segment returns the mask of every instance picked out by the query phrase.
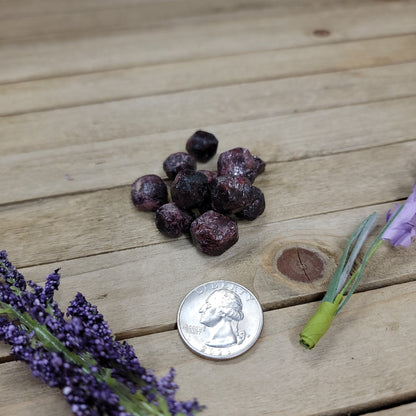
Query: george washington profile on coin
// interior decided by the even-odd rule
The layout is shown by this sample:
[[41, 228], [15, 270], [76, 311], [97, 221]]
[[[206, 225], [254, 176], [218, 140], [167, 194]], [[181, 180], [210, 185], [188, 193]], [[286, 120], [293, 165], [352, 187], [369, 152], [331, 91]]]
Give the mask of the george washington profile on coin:
[[235, 344], [241, 344], [245, 338], [245, 332], [238, 330], [239, 321], [244, 320], [243, 304], [239, 295], [232, 291], [227, 289], [219, 289], [212, 292], [206, 299], [199, 311], [200, 315], [200, 323], [209, 328], [209, 336], [205, 343], [206, 346], [221, 348], [229, 347]]
[[206, 358], [222, 360], [230, 359], [239, 356], [252, 347], [259, 337], [263, 326], [263, 315], [261, 305], [253, 294], [245, 287], [232, 281], [218, 280], [201, 284], [189, 292], [183, 300], [179, 308], [177, 321], [179, 334], [187, 346], [194, 352]]

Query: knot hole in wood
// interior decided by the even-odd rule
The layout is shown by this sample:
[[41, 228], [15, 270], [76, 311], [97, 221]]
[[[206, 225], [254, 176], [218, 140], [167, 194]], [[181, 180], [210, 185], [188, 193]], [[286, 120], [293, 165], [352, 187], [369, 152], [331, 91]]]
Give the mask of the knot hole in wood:
[[279, 272], [288, 278], [300, 282], [310, 283], [323, 277], [325, 264], [324, 260], [318, 252], [301, 247], [293, 247], [283, 250], [277, 259], [276, 265]]

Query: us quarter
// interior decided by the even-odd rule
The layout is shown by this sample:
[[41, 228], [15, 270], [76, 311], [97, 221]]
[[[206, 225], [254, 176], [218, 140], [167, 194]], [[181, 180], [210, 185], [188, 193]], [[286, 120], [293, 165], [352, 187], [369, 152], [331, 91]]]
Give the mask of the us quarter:
[[242, 354], [254, 345], [260, 335], [263, 325], [263, 312], [260, 304], [254, 295], [246, 288], [239, 284], [229, 281], [220, 280], [205, 283], [195, 288], [185, 297], [180, 306], [177, 319], [179, 334], [187, 346], [194, 352], [204, 357], [219, 360], [234, 358]]

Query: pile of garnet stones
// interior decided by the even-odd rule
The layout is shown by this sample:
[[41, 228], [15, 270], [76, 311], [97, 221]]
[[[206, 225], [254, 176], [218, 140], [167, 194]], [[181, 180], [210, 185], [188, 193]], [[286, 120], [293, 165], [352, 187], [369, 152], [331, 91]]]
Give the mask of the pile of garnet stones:
[[265, 163], [258, 157], [252, 155], [248, 149], [239, 147], [224, 152], [219, 155], [217, 163], [217, 171], [197, 170], [197, 162], [206, 163], [217, 153], [218, 141], [213, 134], [198, 130], [186, 142], [186, 152], [172, 153], [163, 163], [163, 168], [170, 182], [170, 191], [162, 178], [152, 174], [139, 177], [131, 186], [131, 199], [138, 210], [145, 211], [155, 211], [155, 224], [159, 231], [169, 237], [175, 238], [184, 233], [190, 233], [193, 242], [203, 253], [214, 256], [220, 255], [238, 241], [237, 219], [252, 221], [263, 213], [265, 208], [265, 200], [262, 191], [253, 184], [255, 178], [265, 170]]

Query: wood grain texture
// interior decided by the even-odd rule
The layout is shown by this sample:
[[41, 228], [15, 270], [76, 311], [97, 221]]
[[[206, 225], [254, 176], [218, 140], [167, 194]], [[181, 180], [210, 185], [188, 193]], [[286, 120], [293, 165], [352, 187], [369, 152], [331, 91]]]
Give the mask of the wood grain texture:
[[408, 97], [416, 94], [416, 63], [403, 64], [330, 73], [235, 85], [130, 99], [85, 106], [4, 117], [0, 119], [0, 140], [5, 143], [2, 150], [3, 155], [17, 152], [23, 148], [26, 152], [34, 150], [57, 148], [75, 144], [86, 143], [185, 129], [195, 130], [206, 126], [275, 116], [391, 99]]
[[[343, 415], [351, 411], [364, 411], [382, 404], [391, 403], [398, 397], [408, 399], [415, 396], [416, 368], [413, 354], [409, 354], [415, 341], [413, 318], [406, 310], [416, 301], [416, 282], [354, 295], [350, 304], [335, 320], [330, 330], [313, 351], [304, 350], [298, 343], [298, 333], [318, 304], [312, 303], [265, 313], [265, 326], [260, 339], [248, 353], [230, 362], [212, 362], [199, 358], [185, 348], [175, 330], [131, 340], [143, 364], [154, 369], [157, 374], [164, 374], [173, 364], [178, 372], [177, 380], [181, 387], [180, 394], [182, 398], [198, 397], [201, 402], [209, 405], [204, 415], [274, 415], [277, 407], [280, 415]], [[21, 365], [1, 364], [0, 387], [9, 394], [0, 396], [0, 407], [8, 414], [55, 415], [54, 402], [62, 415], [69, 415], [71, 411], [63, 409], [63, 399], [53, 392], [48, 392], [39, 382], [28, 377], [28, 370]], [[33, 408], [33, 399], [37, 394], [46, 407]], [[25, 389], [18, 391], [9, 387], [12, 379], [14, 385], [24, 385]], [[241, 376], [236, 379], [236, 367]]]
[[[352, 151], [408, 141], [415, 138], [416, 120], [413, 116], [416, 112], [416, 97], [407, 98], [318, 111], [217, 125], [207, 126], [209, 131], [215, 133], [220, 142], [217, 154], [211, 161], [198, 167], [216, 170], [216, 162], [218, 154], [229, 149], [240, 146], [248, 148], [269, 163], [284, 162]], [[185, 150], [186, 139], [193, 133], [192, 129], [173, 132], [97, 142], [15, 154], [5, 159], [0, 166], [0, 175], [8, 185], [9, 191], [0, 195], [0, 203], [8, 203], [45, 197], [106, 189], [130, 184], [139, 176], [150, 173], [166, 177], [162, 167], [163, 160], [171, 153]], [[154, 151], [156, 141], [164, 150], [164, 154]]]
[[[68, 195], [57, 198], [30, 201], [21, 204], [4, 206], [0, 209], [3, 243], [12, 252], [16, 262], [20, 266], [49, 262], [112, 251], [114, 246], [119, 250], [169, 241], [155, 229], [151, 213], [139, 212], [133, 206], [130, 195], [130, 185], [91, 193]], [[288, 162], [269, 164], [266, 175], [260, 176], [255, 184], [264, 192], [267, 204], [266, 212], [253, 223], [241, 224], [242, 229], [294, 218], [397, 200], [408, 196], [415, 176], [414, 154], [416, 150], [416, 141], [328, 156]], [[398, 159], [402, 162], [387, 166], [385, 161]], [[326, 184], [327, 177], [331, 177], [331, 187]], [[22, 237], [26, 243], [22, 245]], [[381, 180], [384, 186], [379, 186]]]
[[416, 35], [406, 35], [389, 38], [373, 39], [279, 50], [256, 52], [217, 58], [209, 58], [187, 62], [179, 62], [86, 74], [7, 84], [0, 85], [0, 115], [6, 115], [111, 101], [142, 96], [168, 93], [233, 84], [327, 72], [408, 62], [416, 58], [415, 45]]
[[[260, 227], [240, 227], [240, 241], [220, 257], [211, 257], [200, 254], [186, 238], [167, 243], [87, 257], [86, 247], [82, 258], [20, 269], [25, 277], [39, 283], [53, 270], [60, 267], [63, 279], [57, 299], [64, 308], [79, 290], [107, 317], [113, 330], [124, 337], [174, 328], [177, 310], [182, 299], [192, 288], [209, 281], [221, 279], [235, 281], [247, 287], [257, 295], [264, 308], [269, 309], [303, 302], [321, 297], [326, 288], [351, 232], [367, 216], [375, 210], [380, 215], [379, 226], [383, 221], [385, 212], [392, 204], [382, 205], [287, 221], [282, 221]], [[368, 289], [416, 279], [415, 270], [407, 259], [415, 253], [416, 247], [393, 249], [386, 243], [374, 256], [365, 272], [360, 289]], [[310, 284], [291, 281], [277, 271], [276, 260], [283, 249], [297, 246], [304, 247], [319, 253], [325, 262], [324, 276]], [[17, 250], [9, 249], [10, 260], [17, 263]], [[66, 240], [70, 244], [76, 238], [69, 235]], [[169, 299], [161, 308], [159, 299]], [[36, 251], [37, 256], [42, 256], [41, 251]], [[25, 247], [26, 254], [30, 247]]]
[[[166, 26], [170, 24], [180, 24], [189, 19], [222, 19], [233, 16], [256, 15], [274, 14], [285, 15], [314, 10], [321, 8], [329, 9], [341, 7], [342, 2], [331, 0], [320, 0], [312, 3], [305, 0], [299, 0], [295, 2], [288, 0], [281, 1], [265, 0], [253, 3], [249, 0], [229, 0], [225, 2], [218, 0], [212, 0], [208, 2], [200, 0], [151, 1], [129, 0], [119, 0], [116, 5], [113, 1], [106, 0], [100, 1], [73, 1], [69, 3], [61, 0], [22, 1], [14, 0], [12, 6], [8, 0], [0, 2], [1, 13], [0, 18], [0, 41], [11, 41], [64, 36], [116, 31], [135, 30], [143, 30], [147, 28]], [[342, 9], [354, 7], [364, 1], [351, 0], [347, 4], [343, 4]]]
[[[370, 4], [375, 0], [350, 0], [347, 5], [338, 0], [318, 0], [312, 4], [306, 0], [298, 0], [294, 2], [290, 0], [281, 0], [277, 2], [273, 0], [264, 0], [254, 3], [250, 0], [230, 0], [225, 3], [220, 0], [212, 0], [208, 2], [200, 0], [119, 0], [116, 5], [112, 0], [73, 0], [70, 4], [64, 0], [33, 0], [29, 3], [24, 0], [15, 0], [12, 4], [7, 0], [0, 0], [0, 5], [3, 12], [1, 17], [13, 17], [17, 19], [28, 17], [36, 17], [40, 20], [33, 25], [33, 29], [42, 30], [40, 19], [46, 15], [58, 16], [71, 14], [112, 11], [114, 12], [121, 9], [128, 9], [141, 12], [142, 21], [146, 23], [169, 18], [208, 17], [212, 15], [221, 16], [229, 13], [256, 12], [263, 10], [277, 9], [283, 13], [326, 8], [352, 7], [365, 1]], [[78, 22], [67, 22], [68, 27], [74, 31], [79, 29]], [[125, 20], [115, 13], [111, 21], [122, 24]]]
[[[373, 236], [383, 227], [385, 212], [410, 195], [416, 176], [416, 67], [415, 2], [411, 0], [228, 0], [12, 0], [0, 0], [0, 177], [0, 246], [26, 278], [41, 283], [52, 270], [61, 267], [62, 283], [56, 297], [63, 310], [79, 291], [98, 307], [119, 339], [127, 339], [135, 348], [141, 362], [163, 376], [172, 365], [177, 369], [181, 399], [196, 397], [207, 406], [206, 416], [281, 416], [408, 415], [415, 413], [416, 383], [414, 306], [416, 298], [416, 247], [392, 247], [385, 241], [369, 262], [356, 293], [313, 352], [300, 348], [297, 336], [323, 296], [351, 232], [372, 212], [380, 214]], [[187, 138], [198, 128], [213, 132], [219, 139], [218, 153], [242, 145], [267, 162], [266, 172], [254, 182], [266, 194], [266, 212], [254, 222], [239, 221], [239, 241], [219, 258], [199, 253], [187, 236], [172, 240], [159, 233], [153, 223], [153, 214], [136, 211], [130, 199], [130, 184], [139, 176], [150, 173], [165, 176], [161, 164], [170, 153], [184, 150]], [[257, 296], [266, 314], [262, 337], [247, 354], [226, 362], [207, 361], [191, 353], [180, 340], [176, 325], [177, 310], [185, 295], [199, 284], [218, 279], [232, 280], [245, 286]], [[27, 366], [13, 361], [8, 346], [0, 345], [0, 412], [2, 416], [69, 416], [72, 412], [61, 395], [30, 376]], [[323, 268], [323, 277], [307, 282], [291, 280], [277, 269], [277, 259], [291, 247], [298, 256], [303, 249], [316, 254]], [[198, 168], [216, 169], [216, 157]], [[310, 276], [302, 263], [306, 281]]]
[[[321, 9], [280, 16], [278, 11], [260, 17], [256, 14], [234, 19], [230, 16], [226, 18], [213, 18], [207, 21], [191, 21], [178, 25], [170, 25], [152, 30], [105, 33], [87, 36], [42, 39], [16, 43], [6, 42], [0, 50], [0, 60], [2, 64], [0, 82], [12, 82], [104, 70], [176, 61], [181, 61], [266, 50], [289, 48], [324, 43], [408, 34], [414, 31], [414, 16], [416, 5], [412, 2], [371, 2], [353, 6], [347, 13], [343, 9], [329, 10]], [[314, 31], [324, 29], [330, 32], [330, 38], [315, 36]]]

